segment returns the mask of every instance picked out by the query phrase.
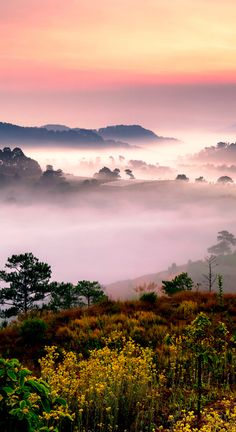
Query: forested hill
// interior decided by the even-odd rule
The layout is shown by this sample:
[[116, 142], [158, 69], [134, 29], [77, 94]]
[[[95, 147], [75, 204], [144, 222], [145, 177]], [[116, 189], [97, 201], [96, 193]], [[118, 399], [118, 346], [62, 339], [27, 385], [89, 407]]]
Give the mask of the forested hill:
[[157, 135], [153, 132], [144, 128], [139, 125], [124, 125], [112, 126], [99, 129], [72, 128], [62, 125], [52, 125], [48, 124], [41, 127], [25, 127], [8, 123], [0, 122], [0, 142], [17, 144], [18, 143], [30, 144], [35, 143], [45, 144], [70, 145], [68, 144], [84, 147], [119, 147], [128, 147], [136, 142], [156, 142], [165, 140], [169, 140], [169, 138], [162, 137]]

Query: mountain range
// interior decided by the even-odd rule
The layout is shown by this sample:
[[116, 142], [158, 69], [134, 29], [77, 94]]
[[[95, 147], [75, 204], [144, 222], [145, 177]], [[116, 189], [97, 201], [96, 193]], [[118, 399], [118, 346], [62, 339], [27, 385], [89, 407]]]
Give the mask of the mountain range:
[[89, 147], [93, 148], [102, 147], [129, 147], [136, 143], [158, 142], [168, 140], [176, 140], [173, 138], [167, 138], [158, 136], [153, 132], [138, 125], [122, 125], [110, 126], [96, 130], [95, 129], [75, 128], [69, 128], [68, 126], [55, 124], [48, 124], [41, 127], [25, 127], [8, 123], [0, 122], [0, 141], [6, 145], [15, 144], [13, 145], [22, 144], [27, 145], [36, 143], [42, 145], [54, 145], [58, 146], [71, 145], [78, 147]]

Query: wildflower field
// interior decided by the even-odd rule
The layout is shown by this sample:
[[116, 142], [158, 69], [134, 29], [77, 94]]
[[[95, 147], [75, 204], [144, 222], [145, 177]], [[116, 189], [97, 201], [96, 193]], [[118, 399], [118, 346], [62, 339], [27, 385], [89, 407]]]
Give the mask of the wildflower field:
[[236, 431], [236, 295], [225, 295], [220, 304], [216, 294], [185, 292], [168, 298], [164, 297], [152, 302], [145, 301], [119, 302], [106, 301], [86, 309], [78, 308], [55, 313], [44, 311], [33, 311], [19, 318], [0, 331], [0, 352], [2, 356], [0, 364], [0, 431], [10, 431], [137, 432], [184, 432], [191, 431], [211, 432]]

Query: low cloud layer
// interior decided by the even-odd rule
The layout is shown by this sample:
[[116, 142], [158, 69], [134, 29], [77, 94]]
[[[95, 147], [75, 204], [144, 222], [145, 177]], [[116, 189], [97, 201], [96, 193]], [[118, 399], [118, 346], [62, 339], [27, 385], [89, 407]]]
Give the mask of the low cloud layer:
[[126, 187], [102, 185], [98, 190], [91, 190], [66, 197], [62, 195], [53, 201], [53, 196], [46, 202], [37, 204], [37, 197], [31, 197], [31, 204], [23, 202], [2, 205], [0, 210], [2, 251], [1, 256], [1, 267], [11, 253], [31, 251], [41, 259], [46, 261], [52, 265], [54, 279], [75, 282], [80, 279], [94, 279], [106, 284], [120, 279], [132, 278], [147, 273], [156, 272], [167, 267], [173, 262], [182, 263], [191, 259], [204, 258], [208, 246], [214, 243], [218, 231], [222, 229], [235, 230], [236, 188], [212, 185], [195, 185], [172, 181], [133, 183]]

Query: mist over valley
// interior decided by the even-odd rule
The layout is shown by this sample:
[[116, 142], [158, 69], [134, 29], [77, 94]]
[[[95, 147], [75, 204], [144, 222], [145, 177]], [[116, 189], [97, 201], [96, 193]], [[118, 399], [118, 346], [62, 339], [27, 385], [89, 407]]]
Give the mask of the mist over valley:
[[[20, 149], [2, 150], [0, 171], [1, 181], [0, 198], [2, 203], [1, 208], [2, 243], [4, 254], [1, 258], [2, 267], [8, 255], [29, 251], [52, 265], [54, 280], [75, 282], [80, 279], [96, 280], [105, 285], [122, 279], [133, 279], [148, 273], [154, 274], [166, 269], [174, 262], [180, 265], [192, 260], [204, 259], [208, 247], [213, 244], [218, 231], [225, 229], [235, 232], [236, 187], [232, 181], [236, 180], [232, 156], [229, 166], [223, 156], [223, 150], [227, 151], [228, 144], [210, 152], [220, 152], [218, 160], [210, 162], [204, 155], [210, 153], [198, 143], [195, 154], [188, 155], [188, 144], [184, 140], [160, 142], [143, 142], [139, 140], [138, 146], [114, 149], [76, 149], [64, 146], [57, 148], [28, 142], [26, 146], [22, 145], [23, 157]], [[219, 176], [231, 176], [232, 183], [216, 183]], [[119, 289], [114, 289], [113, 296], [119, 299]], [[186, 175], [186, 180], [176, 180], [178, 175]], [[199, 177], [206, 181], [194, 181]], [[127, 296], [133, 295], [128, 291]]]

